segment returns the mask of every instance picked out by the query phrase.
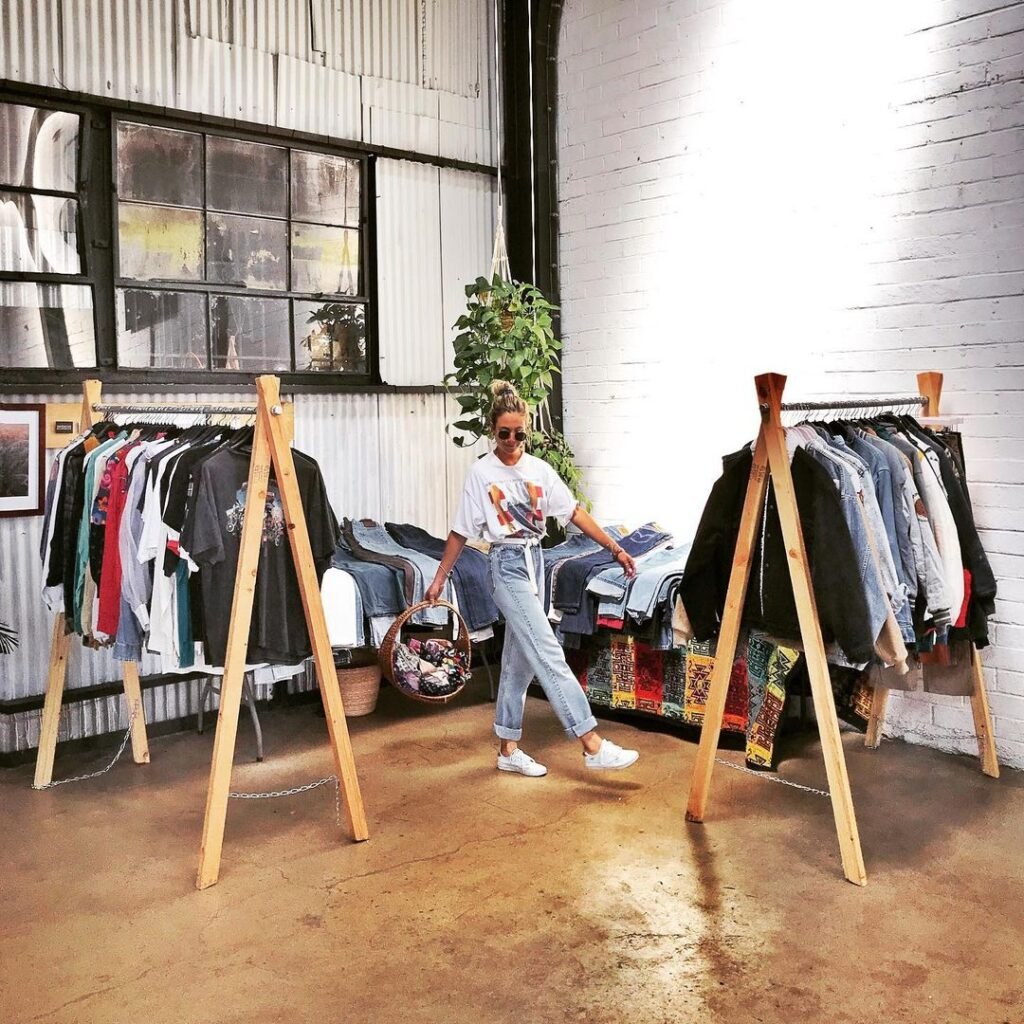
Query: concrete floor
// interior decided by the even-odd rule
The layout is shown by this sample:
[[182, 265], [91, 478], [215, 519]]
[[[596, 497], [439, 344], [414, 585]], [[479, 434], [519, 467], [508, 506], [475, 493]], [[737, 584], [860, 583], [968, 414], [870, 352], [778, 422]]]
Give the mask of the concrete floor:
[[[0, 773], [4, 828], [0, 840], [0, 1005], [4, 1022], [194, 1024], [289, 1022], [545, 1024], [549, 1022], [899, 1022], [1017, 1024], [1024, 1022], [1024, 775], [1007, 770], [999, 783], [981, 776], [974, 761], [895, 743], [867, 753], [853, 734], [844, 737], [870, 882], [864, 890], [843, 882], [828, 801], [720, 768], [706, 824], [686, 826], [681, 815], [696, 746], [675, 736], [607, 722], [606, 733], [643, 751], [636, 768], [609, 777], [586, 773], [543, 700], [529, 699], [526, 748], [550, 765], [547, 779], [529, 780], [494, 772], [489, 707], [482, 689], [446, 710], [425, 709], [386, 689], [375, 715], [350, 722], [371, 829], [371, 841], [354, 846], [334, 824], [334, 797], [326, 787], [286, 801], [231, 803], [220, 883], [204, 893], [193, 889], [212, 737], [187, 734], [153, 740], [151, 766], [120, 764], [104, 778], [49, 792], [32, 792], [30, 767]], [[309, 706], [270, 709], [263, 715], [268, 761], [254, 765], [251, 730], [242, 716], [235, 786], [243, 790], [281, 787], [331, 773], [324, 723]], [[824, 775], [817, 742], [799, 739], [781, 773], [805, 784], [821, 785]], [[95, 768], [105, 759], [58, 755], [57, 776]]]

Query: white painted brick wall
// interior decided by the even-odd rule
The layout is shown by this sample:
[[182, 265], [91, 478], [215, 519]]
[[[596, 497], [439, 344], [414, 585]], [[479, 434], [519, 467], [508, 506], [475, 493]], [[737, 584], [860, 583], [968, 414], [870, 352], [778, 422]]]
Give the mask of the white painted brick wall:
[[[918, 370], [945, 373], [944, 410], [962, 417], [975, 511], [1000, 584], [997, 617], [985, 662], [1000, 757], [1024, 766], [1024, 3], [975, 0], [869, 0], [850, 7], [795, 0], [567, 0], [559, 49], [559, 171], [566, 425], [600, 516], [611, 519], [659, 518], [683, 534], [692, 533], [723, 454], [752, 437], [757, 425], [751, 376], [766, 369], [789, 374], [791, 398], [832, 393], [912, 393]], [[962, 699], [915, 694], [890, 702], [890, 730], [913, 740], [973, 753], [969, 710]]]

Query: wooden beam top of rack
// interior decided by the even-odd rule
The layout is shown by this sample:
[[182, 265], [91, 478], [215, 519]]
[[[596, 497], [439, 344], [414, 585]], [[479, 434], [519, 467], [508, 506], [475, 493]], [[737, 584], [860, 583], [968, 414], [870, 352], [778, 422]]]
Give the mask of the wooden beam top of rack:
[[924, 415], [928, 417], [938, 417], [940, 413], [940, 404], [943, 381], [943, 374], [936, 372], [922, 372], [917, 375], [918, 388], [923, 401], [924, 409]]
[[763, 419], [776, 419], [783, 407], [781, 402], [787, 379], [786, 375], [775, 373], [768, 373], [755, 376], [755, 385], [759, 406]]

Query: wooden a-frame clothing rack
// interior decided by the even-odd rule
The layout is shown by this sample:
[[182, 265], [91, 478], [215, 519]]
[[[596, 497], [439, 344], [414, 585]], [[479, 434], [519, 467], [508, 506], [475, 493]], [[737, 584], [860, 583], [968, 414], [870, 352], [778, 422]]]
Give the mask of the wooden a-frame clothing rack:
[[[762, 508], [771, 476], [789, 567], [801, 637], [810, 682], [845, 878], [856, 885], [865, 885], [867, 880], [824, 646], [798, 510], [781, 415], [785, 375], [765, 374], [754, 377], [761, 421], [739, 527], [698, 750], [686, 813], [687, 821], [702, 822], [706, 813], [711, 778], [723, 719]], [[981, 660], [972, 644], [974, 691], [971, 701], [983, 772], [998, 777], [998, 766]], [[926, 417], [938, 417], [942, 374], [918, 374], [918, 384]], [[881, 735], [887, 691], [875, 692], [866, 744], [877, 747]]]
[[[65, 615], [62, 611], [55, 618], [33, 787], [43, 789], [48, 787], [52, 778], [72, 634], [66, 631]], [[80, 423], [82, 430], [89, 429], [101, 421], [105, 411], [129, 412], [144, 415], [168, 415], [178, 413], [209, 413], [254, 415], [256, 406], [237, 403], [227, 404], [182, 406], [166, 403], [107, 406], [101, 404], [102, 381], [88, 378], [83, 384]], [[129, 719], [133, 757], [136, 764], [148, 764], [150, 759], [138, 663], [133, 660], [122, 662], [122, 678]], [[282, 412], [289, 441], [293, 434], [293, 406], [284, 405]]]
[[[35, 769], [34, 788], [43, 789], [51, 785], [72, 634], [66, 631], [64, 611], [55, 615], [48, 672]], [[122, 665], [122, 678], [130, 725], [133, 760], [138, 764], [149, 764], [150, 758], [138, 666], [137, 661], [124, 661]], [[84, 381], [80, 421], [81, 429], [88, 430], [102, 418], [94, 407], [99, 404], [102, 385], [100, 380], [91, 379]]]
[[[290, 444], [293, 431], [292, 407], [281, 405], [278, 377], [268, 375], [256, 378], [256, 407], [143, 405], [103, 407], [100, 403], [101, 381], [87, 380], [83, 387], [82, 428], [96, 424], [99, 411], [153, 412], [172, 411], [245, 413], [256, 417], [247, 488], [246, 503], [230, 618], [225, 662], [196, 885], [203, 890], [218, 880], [251, 619], [256, 587], [265, 504], [273, 465], [312, 649], [339, 784], [351, 833], [356, 841], [368, 839], [368, 829], [322, 604]], [[70, 637], [65, 631], [63, 613], [56, 616], [35, 783], [44, 786], [51, 779]], [[149, 762], [137, 662], [124, 662], [123, 678], [131, 719], [133, 753], [136, 763]]]

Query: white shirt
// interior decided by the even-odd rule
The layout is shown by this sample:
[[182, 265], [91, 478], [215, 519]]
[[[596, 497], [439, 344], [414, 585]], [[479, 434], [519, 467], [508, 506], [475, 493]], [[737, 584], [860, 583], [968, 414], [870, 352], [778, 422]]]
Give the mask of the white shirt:
[[493, 543], [511, 539], [541, 539], [546, 533], [546, 517], [555, 517], [564, 525], [574, 513], [578, 502], [551, 466], [534, 456], [523, 453], [515, 465], [506, 465], [492, 452], [477, 461], [468, 472], [452, 531], [466, 538], [482, 538]]
[[329, 642], [332, 647], [342, 647], [357, 646], [359, 626], [357, 619], [356, 585], [353, 578], [348, 572], [331, 567], [325, 571], [321, 585], [321, 599], [327, 624]]

